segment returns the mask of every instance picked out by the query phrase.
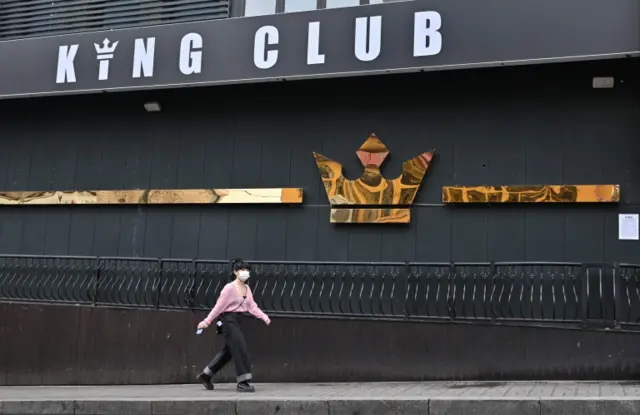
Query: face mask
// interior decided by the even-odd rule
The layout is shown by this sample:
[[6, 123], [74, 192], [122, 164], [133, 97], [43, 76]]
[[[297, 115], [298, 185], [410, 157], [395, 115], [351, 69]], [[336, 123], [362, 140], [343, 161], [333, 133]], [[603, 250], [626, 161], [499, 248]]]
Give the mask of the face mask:
[[250, 276], [250, 272], [246, 270], [240, 270], [237, 275], [240, 280], [244, 282], [248, 280]]

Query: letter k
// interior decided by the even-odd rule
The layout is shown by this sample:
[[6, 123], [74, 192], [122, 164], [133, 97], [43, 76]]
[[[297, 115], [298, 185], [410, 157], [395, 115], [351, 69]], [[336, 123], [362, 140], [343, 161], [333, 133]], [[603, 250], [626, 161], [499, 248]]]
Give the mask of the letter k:
[[75, 83], [76, 81], [74, 62], [79, 46], [78, 43], [70, 46], [66, 45], [60, 46], [58, 55], [56, 83]]

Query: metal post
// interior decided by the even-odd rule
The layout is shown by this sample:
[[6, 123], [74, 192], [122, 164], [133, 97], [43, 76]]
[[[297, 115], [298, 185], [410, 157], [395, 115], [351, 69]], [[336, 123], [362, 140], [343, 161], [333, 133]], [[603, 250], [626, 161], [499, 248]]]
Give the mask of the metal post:
[[193, 310], [195, 308], [196, 300], [197, 275], [197, 266], [195, 260], [192, 263], [191, 277], [192, 285], [189, 293], [190, 299], [189, 297], [190, 302], [187, 306]]
[[485, 301], [486, 301], [486, 307], [489, 311], [489, 316], [492, 322], [495, 322], [496, 314], [494, 309], [493, 298], [493, 291], [497, 275], [497, 269], [494, 261], [490, 261], [490, 282], [487, 290], [489, 294]]
[[620, 264], [616, 262], [613, 268], [613, 280], [614, 288], [613, 286], [614, 300], [614, 326], [617, 330], [621, 327], [622, 315], [622, 274], [620, 268]]
[[404, 319], [408, 319], [410, 315], [409, 306], [408, 295], [409, 297], [410, 287], [409, 280], [411, 277], [411, 265], [409, 261], [405, 262], [403, 279], [401, 283], [402, 284], [401, 295], [400, 301], [402, 302], [400, 310], [404, 310]]
[[154, 304], [157, 310], [160, 308], [160, 294], [162, 285], [163, 267], [163, 260], [158, 258], [158, 268], [155, 272], [154, 281], [155, 286], [154, 299]]
[[448, 310], [450, 320], [455, 320], [456, 316], [455, 311], [455, 300], [454, 296], [455, 280], [454, 282], [456, 267], [453, 262], [450, 262], [449, 285], [447, 300]]
[[583, 329], [588, 324], [586, 324], [588, 317], [588, 272], [586, 264], [582, 264], [581, 269], [580, 280], [580, 294], [581, 316], [582, 323]]
[[102, 261], [100, 257], [96, 257], [95, 261], [94, 269], [93, 282], [93, 286], [91, 290], [91, 294], [92, 306], [96, 306], [97, 302], [99, 282], [100, 283], [102, 265]]

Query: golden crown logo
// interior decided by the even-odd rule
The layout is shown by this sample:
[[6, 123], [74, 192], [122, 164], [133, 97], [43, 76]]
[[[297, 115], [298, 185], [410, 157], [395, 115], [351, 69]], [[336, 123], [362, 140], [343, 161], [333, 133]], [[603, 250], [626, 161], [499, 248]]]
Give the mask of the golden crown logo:
[[332, 207], [330, 219], [331, 223], [410, 223], [410, 207], [424, 178], [435, 153], [434, 149], [403, 162], [401, 175], [394, 179], [390, 180], [383, 177], [380, 171], [380, 167], [390, 152], [384, 144], [375, 134], [371, 134], [356, 153], [364, 168], [364, 172], [361, 177], [355, 180], [349, 180], [344, 177], [341, 164], [318, 153], [313, 153], [330, 203]]

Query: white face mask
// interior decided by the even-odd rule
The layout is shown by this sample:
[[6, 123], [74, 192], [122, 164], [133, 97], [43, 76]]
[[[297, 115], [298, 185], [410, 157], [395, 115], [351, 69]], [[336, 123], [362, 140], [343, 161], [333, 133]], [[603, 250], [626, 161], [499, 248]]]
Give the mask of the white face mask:
[[241, 270], [239, 271], [238, 271], [237, 275], [240, 280], [244, 282], [248, 280], [250, 276], [250, 272], [247, 270]]

